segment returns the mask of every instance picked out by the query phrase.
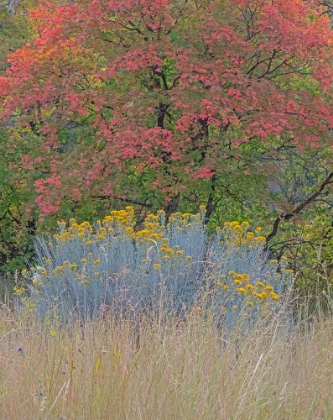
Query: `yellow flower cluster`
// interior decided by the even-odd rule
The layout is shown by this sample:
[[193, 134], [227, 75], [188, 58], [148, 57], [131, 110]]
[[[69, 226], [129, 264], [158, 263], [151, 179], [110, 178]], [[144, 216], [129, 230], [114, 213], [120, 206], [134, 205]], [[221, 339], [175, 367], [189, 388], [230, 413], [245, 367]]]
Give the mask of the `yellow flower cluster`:
[[15, 294], [19, 295], [24, 293], [25, 289], [22, 287], [14, 287]]
[[70, 218], [68, 230], [65, 222], [57, 222], [60, 229], [60, 234], [54, 235], [54, 239], [59, 242], [62, 243], [76, 239], [83, 241], [88, 245], [98, 242], [100, 240], [107, 240], [109, 235], [115, 236], [115, 229], [121, 231], [125, 231], [131, 235], [134, 234], [133, 226], [135, 225], [134, 216], [134, 211], [133, 207], [129, 206], [124, 210], [114, 210], [102, 220], [98, 220], [96, 224], [97, 228], [95, 229], [89, 222], [85, 221], [79, 224], [77, 222], [74, 218]]
[[249, 223], [247, 222], [240, 223], [236, 221], [231, 221], [233, 222], [228, 222], [224, 223], [223, 236], [225, 239], [227, 245], [246, 245], [250, 248], [253, 246], [264, 246], [266, 239], [264, 236], [259, 235], [261, 229], [260, 227], [256, 228], [254, 232], [248, 230], [249, 228]]
[[158, 215], [151, 214], [146, 217], [144, 224], [144, 229], [136, 232], [132, 231], [133, 232], [128, 232], [132, 238], [142, 242], [149, 242], [153, 241], [156, 242], [160, 240], [163, 236], [162, 225], [161, 227], [160, 218]]
[[89, 222], [85, 222], [78, 224], [74, 218], [71, 218], [69, 222], [69, 227], [66, 231], [66, 222], [57, 222], [60, 230], [60, 234], [56, 234], [52, 237], [59, 243], [65, 243], [72, 240], [76, 238], [87, 241], [91, 238], [92, 233], [93, 229]]
[[[119, 233], [126, 234], [128, 238], [146, 242], [152, 241], [159, 242], [163, 237], [163, 228], [161, 221], [165, 216], [164, 211], [160, 210], [157, 215], [153, 214], [149, 214], [146, 218], [144, 224], [144, 229], [134, 231], [134, 208], [128, 205], [124, 210], [114, 210], [102, 220], [98, 220], [96, 224], [96, 230], [88, 221], [78, 224], [74, 218], [70, 219], [68, 230], [65, 222], [58, 222], [60, 230], [59, 234], [54, 235], [54, 238], [59, 244], [76, 239], [84, 241], [88, 246], [101, 240], [106, 241], [110, 235], [116, 238]], [[258, 228], [253, 232], [248, 231], [249, 226], [248, 222], [239, 223], [236, 221], [224, 223], [223, 236], [227, 245], [236, 245], [246, 244], [250, 246], [254, 244], [263, 245], [266, 239], [262, 236], [259, 236], [260, 228]], [[193, 225], [201, 222], [202, 214], [199, 213], [195, 215], [177, 212], [170, 216], [169, 223], [175, 230], [185, 230]], [[205, 209], [201, 205], [200, 210]], [[169, 251], [170, 255], [173, 252]]]
[[[239, 294], [253, 298], [260, 302], [266, 300], [270, 298], [275, 301], [279, 300], [279, 295], [274, 291], [274, 287], [270, 285], [266, 285], [260, 281], [255, 281], [251, 283], [249, 275], [245, 273], [237, 273], [233, 271], [229, 271], [228, 274], [230, 280], [231, 281], [227, 282], [233, 286], [232, 291], [235, 291]], [[222, 288], [226, 291], [230, 290], [231, 292], [230, 286], [218, 280], [217, 285], [218, 288]], [[253, 301], [248, 301], [249, 306], [253, 306]], [[225, 275], [221, 275], [221, 279], [227, 278]]]
[[175, 245], [172, 249], [169, 245], [168, 237], [167, 239], [163, 237], [161, 240], [161, 244], [159, 249], [161, 253], [163, 260], [168, 261], [174, 258], [184, 257], [185, 256], [185, 261], [189, 262], [193, 261], [191, 256], [186, 256], [183, 254], [185, 254], [183, 250], [182, 251], [178, 245]]
[[198, 213], [198, 214], [183, 213], [177, 212], [172, 214], [171, 214], [169, 218], [169, 222], [173, 227], [174, 229], [178, 230], [182, 230], [187, 228], [191, 228], [193, 224], [201, 223], [202, 218], [202, 214]]

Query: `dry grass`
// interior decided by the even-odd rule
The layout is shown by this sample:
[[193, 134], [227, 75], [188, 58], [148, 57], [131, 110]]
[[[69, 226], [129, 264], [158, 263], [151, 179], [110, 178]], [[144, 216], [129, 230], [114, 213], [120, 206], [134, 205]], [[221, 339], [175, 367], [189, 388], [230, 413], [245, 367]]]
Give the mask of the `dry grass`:
[[319, 322], [310, 328], [283, 334], [277, 326], [264, 327], [259, 325], [249, 334], [237, 332], [227, 338], [208, 322], [195, 315], [182, 325], [141, 322], [138, 327], [127, 321], [110, 321], [88, 323], [84, 326], [73, 326], [71, 331], [49, 325], [41, 326], [35, 319], [27, 317], [15, 317], [3, 307], [0, 318], [0, 420], [72, 419], [78, 420], [117, 419], [169, 419], [237, 419], [241, 420], [276, 419], [333, 419], [333, 347], [331, 322]]

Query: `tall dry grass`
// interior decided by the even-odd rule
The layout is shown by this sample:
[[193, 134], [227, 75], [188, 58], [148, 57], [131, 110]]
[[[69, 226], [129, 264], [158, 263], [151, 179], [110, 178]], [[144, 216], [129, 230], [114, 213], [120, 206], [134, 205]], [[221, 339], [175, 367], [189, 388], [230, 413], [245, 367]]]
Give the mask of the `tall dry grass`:
[[115, 322], [111, 317], [81, 325], [72, 325], [70, 329], [46, 322], [42, 325], [28, 314], [17, 316], [3, 306], [0, 319], [0, 420], [76, 419], [74, 420], [121, 419], [169, 419], [236, 419], [240, 420], [277, 419], [333, 419], [333, 357], [332, 322], [317, 322], [310, 327], [296, 328], [287, 332], [278, 322], [265, 326], [259, 324], [248, 333], [239, 329], [228, 335], [213, 327], [210, 321], [193, 314], [185, 323], [140, 321], [136, 323], [125, 319]]

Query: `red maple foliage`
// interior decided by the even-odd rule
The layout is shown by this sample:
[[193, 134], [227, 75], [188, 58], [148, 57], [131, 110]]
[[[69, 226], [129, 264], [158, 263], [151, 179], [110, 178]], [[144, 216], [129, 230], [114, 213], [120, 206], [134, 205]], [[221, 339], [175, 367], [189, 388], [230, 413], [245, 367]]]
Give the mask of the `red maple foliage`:
[[[36, 202], [44, 213], [57, 211], [63, 200], [70, 197], [79, 201], [82, 197], [117, 196], [124, 199], [128, 193], [123, 191], [123, 176], [135, 184], [138, 175], [147, 173], [145, 187], [162, 191], [168, 202], [194, 182], [219, 179], [236, 171], [246, 176], [258, 171], [254, 161], [244, 159], [244, 152], [277, 149], [279, 145], [291, 142], [301, 148], [319, 147], [333, 123], [331, 82], [333, 78], [332, 59], [332, 32], [319, 1], [285, 0], [212, 0], [193, 1], [177, 0], [83, 0], [73, 4], [58, 5], [44, 0], [30, 15], [35, 31], [33, 41], [9, 56], [10, 66], [6, 77], [0, 78], [0, 90], [3, 100], [3, 116], [13, 128], [31, 141], [31, 153], [23, 155], [22, 164], [35, 171], [37, 198]], [[34, 139], [40, 139], [37, 154]]]

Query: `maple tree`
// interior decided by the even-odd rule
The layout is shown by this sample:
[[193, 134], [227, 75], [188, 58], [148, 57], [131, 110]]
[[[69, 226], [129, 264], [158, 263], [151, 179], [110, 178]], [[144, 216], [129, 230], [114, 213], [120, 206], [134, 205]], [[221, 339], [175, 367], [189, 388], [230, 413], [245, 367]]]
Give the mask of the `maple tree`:
[[[9, 56], [10, 69], [0, 80], [3, 111], [10, 139], [7, 144], [23, 156], [20, 165], [31, 174], [36, 192], [35, 201], [44, 215], [60, 212], [65, 208], [73, 210], [84, 203], [115, 200], [126, 201], [148, 210], [164, 206], [168, 214], [185, 205], [192, 208], [202, 203], [207, 203], [207, 220], [227, 199], [232, 212], [238, 205], [246, 207], [251, 203], [253, 213], [264, 205], [270, 213], [268, 196], [277, 196], [270, 186], [283, 170], [280, 161], [281, 154], [291, 148], [300, 155], [307, 151], [327, 146], [328, 129], [333, 124], [331, 83], [332, 77], [332, 34], [321, 1], [281, 0], [192, 1], [182, 0], [129, 0], [125, 1], [79, 1], [75, 4], [43, 2], [29, 15], [36, 35], [31, 41]], [[290, 215], [300, 204], [280, 200], [278, 210]], [[313, 185], [325, 183], [327, 173], [322, 171]], [[20, 143], [29, 146], [20, 152]], [[324, 187], [330, 185], [330, 177]]]

